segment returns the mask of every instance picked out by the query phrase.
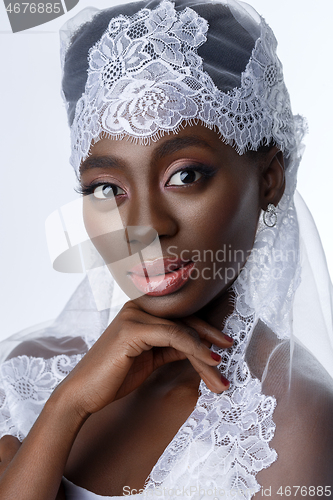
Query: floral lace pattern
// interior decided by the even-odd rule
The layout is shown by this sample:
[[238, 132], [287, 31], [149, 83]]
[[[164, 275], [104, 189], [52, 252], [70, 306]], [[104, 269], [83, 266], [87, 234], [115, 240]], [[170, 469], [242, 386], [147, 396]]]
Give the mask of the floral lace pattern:
[[260, 488], [255, 476], [259, 471], [271, 465], [277, 458], [276, 450], [270, 449], [269, 444], [274, 435], [275, 427], [272, 417], [276, 404], [275, 397], [262, 395], [261, 382], [252, 376], [245, 360], [245, 352], [256, 321], [249, 307], [240, 314], [237, 308], [238, 290], [234, 288], [236, 296], [236, 309], [225, 325], [224, 332], [233, 334], [234, 346], [228, 350], [215, 350], [223, 357], [219, 368], [231, 382], [230, 389], [219, 395], [211, 392], [201, 380], [200, 395], [195, 409], [158, 461], [147, 480], [145, 490], [149, 499], [149, 490], [162, 487], [171, 490], [176, 488], [195, 500], [208, 497], [208, 491], [222, 492], [226, 495], [241, 499], [250, 499]]
[[209, 128], [217, 127], [222, 139], [241, 153], [249, 148], [256, 150], [262, 141], [269, 142], [273, 139], [283, 151], [292, 152], [295, 148], [294, 118], [291, 113], [288, 93], [284, 83], [281, 64], [275, 53], [277, 42], [269, 26], [262, 19], [260, 38], [256, 41], [252, 55], [241, 77], [241, 87], [225, 93], [218, 89], [207, 72], [203, 70], [203, 62], [196, 50], [207, 40], [208, 22], [189, 7], [178, 13], [170, 1], [163, 0], [155, 10], [143, 9], [131, 17], [121, 15], [111, 20], [107, 30], [98, 42], [89, 50], [89, 66], [85, 92], [77, 103], [74, 120], [71, 129], [72, 149], [71, 162], [77, 174], [80, 163], [88, 156], [91, 144], [97, 141], [105, 134], [118, 139], [128, 136], [145, 144], [157, 139], [166, 132], [176, 132], [185, 124], [202, 122]]
[[82, 355], [76, 355], [70, 356], [60, 355], [50, 359], [36, 358], [24, 356], [13, 358], [3, 363], [0, 368], [0, 372], [2, 381], [2, 387], [0, 387], [0, 431], [1, 435], [10, 434], [15, 436], [22, 440], [28, 433], [51, 394], [56, 387], [82, 358]]
[[[269, 441], [273, 438], [275, 427], [272, 417], [276, 402], [274, 397], [268, 397], [262, 394], [260, 381], [252, 377], [245, 361], [245, 350], [252, 332], [254, 321], [250, 308], [248, 308], [248, 317], [243, 317], [236, 311], [225, 326], [225, 331], [233, 330], [234, 344], [232, 349], [216, 351], [222, 355], [221, 371], [227, 375], [231, 382], [231, 388], [221, 395], [213, 394], [201, 381], [199, 398], [195, 409], [166, 449], [153, 469], [146, 483], [145, 492], [149, 496], [149, 490], [163, 486], [171, 491], [175, 487], [191, 493], [189, 499], [205, 498], [200, 493], [200, 488], [238, 491], [237, 498], [249, 499], [260, 487], [255, 478], [257, 472], [268, 466], [277, 459], [276, 451], [269, 449]], [[2, 386], [0, 390], [0, 435], [11, 434], [22, 440], [26, 436], [54, 389], [82, 358], [83, 354], [71, 356], [61, 355], [48, 359], [21, 356], [8, 360], [1, 365]], [[197, 488], [194, 494], [193, 487]]]

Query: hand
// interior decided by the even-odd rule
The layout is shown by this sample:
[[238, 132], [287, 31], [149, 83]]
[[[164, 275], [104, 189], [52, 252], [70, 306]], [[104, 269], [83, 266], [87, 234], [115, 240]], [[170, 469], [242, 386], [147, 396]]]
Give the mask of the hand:
[[141, 385], [154, 370], [168, 363], [188, 358], [192, 365], [212, 392], [219, 393], [228, 388], [229, 384], [221, 376], [217, 368], [220, 359], [214, 359], [209, 346], [213, 344], [223, 348], [231, 347], [232, 341], [228, 340], [220, 331], [194, 315], [179, 320], [173, 321], [150, 315], [132, 301], [128, 301], [95, 344], [55, 391], [64, 391], [68, 396], [69, 403], [73, 405], [84, 418], [100, 410], [111, 402], [128, 394]]

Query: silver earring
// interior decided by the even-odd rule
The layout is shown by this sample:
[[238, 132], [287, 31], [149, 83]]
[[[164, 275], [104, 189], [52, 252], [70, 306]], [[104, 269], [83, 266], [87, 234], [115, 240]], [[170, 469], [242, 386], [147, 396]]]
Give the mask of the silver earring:
[[277, 217], [276, 208], [273, 204], [270, 203], [267, 208], [263, 215], [263, 220], [266, 226], [271, 227], [277, 226], [276, 225], [277, 221]]

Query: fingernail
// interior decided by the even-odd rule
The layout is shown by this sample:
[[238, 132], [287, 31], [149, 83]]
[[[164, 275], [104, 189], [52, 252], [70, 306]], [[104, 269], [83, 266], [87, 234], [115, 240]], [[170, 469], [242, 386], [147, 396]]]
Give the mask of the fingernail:
[[211, 357], [214, 359], [212, 360], [219, 362], [217, 361], [221, 361], [221, 356], [216, 353], [211, 351]]
[[230, 382], [222, 375], [221, 376], [221, 380], [224, 385], [228, 386]]
[[225, 334], [224, 335], [225, 340], [227, 340], [229, 342], [233, 342], [233, 339], [229, 336]]

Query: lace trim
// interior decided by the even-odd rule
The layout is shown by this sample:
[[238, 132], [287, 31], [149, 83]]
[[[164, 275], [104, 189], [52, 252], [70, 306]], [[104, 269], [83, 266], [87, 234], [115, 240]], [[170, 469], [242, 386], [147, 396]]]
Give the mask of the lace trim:
[[3, 363], [0, 368], [0, 372], [2, 380], [2, 387], [0, 387], [0, 429], [1, 435], [10, 434], [16, 436], [21, 440], [24, 439], [30, 430], [51, 394], [56, 387], [67, 375], [82, 358], [83, 354], [70, 356], [62, 355], [56, 356], [50, 359], [36, 358], [25, 356], [20, 356], [9, 360]]
[[241, 154], [250, 148], [256, 150], [262, 141], [269, 142], [273, 139], [283, 151], [291, 152], [295, 150], [295, 128], [288, 93], [283, 80], [282, 66], [275, 52], [277, 43], [272, 31], [262, 18], [261, 25], [261, 34], [255, 44], [252, 55], [241, 78], [241, 87], [225, 93], [218, 89], [207, 72], [203, 70], [203, 60], [196, 51], [207, 40], [208, 22], [189, 7], [178, 13], [170, 1], [163, 0], [155, 10], [144, 8], [131, 17], [121, 15], [111, 20], [107, 30], [96, 45], [90, 49], [88, 76], [84, 93], [77, 103], [74, 121], [71, 128], [72, 148], [71, 162], [77, 173], [80, 163], [88, 156], [91, 144], [106, 135], [118, 139], [128, 136], [133, 140], [145, 144], [158, 139], [166, 133], [179, 131], [184, 125], [201, 122], [211, 129], [217, 127], [222, 140], [231, 145]]
[[270, 466], [278, 458], [275, 449], [270, 449], [269, 444], [274, 435], [275, 425], [272, 418], [276, 403], [275, 397], [263, 395], [261, 382], [252, 376], [245, 360], [245, 351], [256, 323], [251, 307], [243, 308], [242, 313], [237, 309], [240, 289], [238, 284], [232, 288], [235, 298], [235, 312], [228, 318], [223, 332], [233, 335], [234, 345], [230, 350], [214, 349], [223, 357], [219, 369], [231, 382], [230, 389], [220, 395], [210, 392], [202, 380], [200, 386], [200, 395], [195, 409], [157, 462], [146, 482], [145, 491], [148, 495], [149, 490], [162, 487], [171, 490], [175, 488], [186, 491], [191, 499], [205, 498], [208, 490], [217, 491], [234, 492], [236, 498], [249, 499], [261, 489], [255, 477], [259, 471]]
[[[234, 362], [247, 343], [249, 331], [242, 330], [235, 340], [237, 347], [234, 354], [225, 357], [230, 367], [228, 374], [233, 376], [232, 388], [220, 396], [209, 391], [202, 381], [200, 385], [200, 395], [195, 409], [160, 458], [150, 474], [145, 488], [147, 493], [153, 488], [165, 487], [171, 489], [175, 487], [193, 491], [193, 487], [220, 488], [243, 492], [239, 498], [249, 498], [260, 488], [255, 479], [256, 473], [274, 462], [277, 457], [276, 452], [270, 449], [268, 444], [274, 434], [275, 426], [272, 420], [272, 416], [276, 403], [274, 397], [266, 397], [261, 394], [261, 383], [251, 376], [245, 361]], [[82, 358], [83, 355], [68, 356], [62, 355], [47, 360], [22, 356], [7, 361], [1, 367], [3, 385], [0, 389], [0, 435], [11, 434], [22, 440], [28, 433], [54, 389]], [[196, 493], [189, 498], [199, 498]]]

